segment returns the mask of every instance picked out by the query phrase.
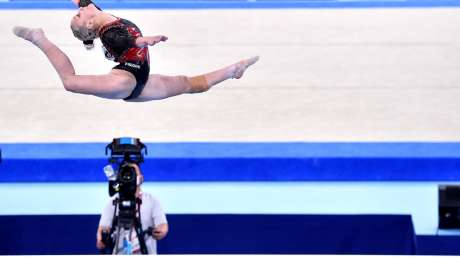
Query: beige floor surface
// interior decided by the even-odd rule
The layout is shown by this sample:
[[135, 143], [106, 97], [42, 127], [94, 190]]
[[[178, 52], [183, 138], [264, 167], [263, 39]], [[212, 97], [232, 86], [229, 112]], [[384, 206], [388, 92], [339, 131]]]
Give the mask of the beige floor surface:
[[104, 59], [99, 44], [94, 51], [86, 51], [69, 31], [69, 20], [73, 12], [68, 10], [0, 10], [0, 70], [3, 80], [0, 84], [0, 142], [106, 142], [117, 136], [135, 136], [147, 141], [460, 141], [460, 131], [460, 8], [433, 8], [377, 9], [288, 9], [246, 10], [109, 10], [113, 14], [130, 19], [141, 27], [145, 35], [162, 34], [169, 36], [169, 42], [151, 48], [152, 72], [164, 74], [184, 74], [191, 75], [215, 69], [251, 55], [260, 55], [261, 59], [242, 79], [225, 82], [205, 94], [185, 95], [161, 101], [142, 103], [130, 103], [107, 100], [65, 92], [51, 66], [43, 54], [29, 43], [14, 37], [10, 30], [16, 24], [43, 27], [51, 39], [66, 52], [73, 61], [78, 73], [106, 73], [115, 64]]

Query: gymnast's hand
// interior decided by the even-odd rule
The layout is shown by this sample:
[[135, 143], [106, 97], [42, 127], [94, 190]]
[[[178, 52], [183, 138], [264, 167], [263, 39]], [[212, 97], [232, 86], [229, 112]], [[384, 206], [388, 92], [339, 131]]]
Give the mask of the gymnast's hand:
[[136, 46], [141, 47], [152, 46], [160, 42], [165, 41], [169, 38], [168, 37], [161, 35], [157, 35], [159, 36], [155, 36], [139, 37], [137, 38], [135, 44], [136, 42]]

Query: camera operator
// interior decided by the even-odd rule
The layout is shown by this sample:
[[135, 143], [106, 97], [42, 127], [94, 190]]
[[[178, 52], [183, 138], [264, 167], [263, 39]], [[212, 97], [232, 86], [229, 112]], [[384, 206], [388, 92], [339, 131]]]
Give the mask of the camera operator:
[[[168, 226], [165, 214], [158, 200], [148, 193], [142, 192], [141, 187], [143, 180], [143, 176], [138, 165], [134, 163], [127, 164], [135, 170], [137, 177], [136, 198], [141, 199], [140, 212], [142, 229], [145, 233], [145, 243], [149, 254], [157, 254], [156, 241], [164, 238], [168, 232]], [[102, 212], [97, 233], [97, 241], [96, 245], [98, 249], [105, 249], [110, 243], [104, 239], [103, 235], [107, 235], [108, 232], [123, 232], [124, 229], [114, 228], [110, 231], [114, 220], [114, 214], [116, 209], [114, 199], [117, 198], [118, 194], [111, 198]], [[129, 236], [131, 245], [130, 249], [132, 254], [141, 254], [141, 250], [138, 237], [135, 230], [130, 229]], [[113, 248], [112, 254], [123, 254], [124, 246], [127, 242], [122, 240], [123, 241], [117, 241], [118, 245]], [[118, 216], [119, 211], [117, 208], [115, 216]]]

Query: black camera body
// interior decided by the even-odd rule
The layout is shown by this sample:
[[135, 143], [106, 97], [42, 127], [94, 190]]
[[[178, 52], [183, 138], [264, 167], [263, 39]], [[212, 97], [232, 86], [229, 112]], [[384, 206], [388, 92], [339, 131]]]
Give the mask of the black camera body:
[[136, 205], [140, 204], [140, 200], [137, 199], [135, 195], [137, 187], [137, 176], [135, 171], [133, 167], [128, 164], [124, 164], [120, 169], [117, 180], [119, 185], [118, 191], [119, 195], [118, 202], [119, 213], [118, 218], [120, 225], [128, 229], [131, 225], [136, 213]]
[[116, 200], [119, 211], [118, 218], [118, 222], [120, 226], [127, 228], [131, 227], [135, 217], [137, 204], [140, 204], [140, 200], [137, 199], [135, 195], [137, 188], [137, 174], [132, 164], [138, 165], [144, 161], [143, 153], [147, 154], [147, 147], [137, 138], [115, 138], [112, 142], [106, 146], [106, 156], [110, 149], [110, 154], [109, 163], [115, 164], [117, 168], [114, 172], [114, 180], [109, 178], [109, 195], [112, 196], [118, 193], [119, 195], [117, 200]]

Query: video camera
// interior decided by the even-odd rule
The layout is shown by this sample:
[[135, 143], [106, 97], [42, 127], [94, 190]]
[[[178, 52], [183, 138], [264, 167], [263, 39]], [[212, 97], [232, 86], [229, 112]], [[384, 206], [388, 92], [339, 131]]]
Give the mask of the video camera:
[[130, 138], [127, 137], [123, 138], [115, 138], [111, 143], [106, 146], [105, 152], [107, 156], [110, 149], [109, 165], [104, 168], [105, 173], [109, 180], [109, 191], [109, 195], [112, 196], [117, 192], [124, 196], [129, 196], [134, 195], [136, 188], [137, 176], [132, 164], [138, 165], [144, 161], [143, 150], [146, 155], [147, 153], [147, 147], [137, 138]]
[[109, 180], [109, 195], [112, 196], [119, 192], [118, 200], [117, 198], [116, 200], [119, 210], [118, 221], [121, 226], [128, 228], [131, 226], [135, 217], [136, 209], [136, 204], [140, 204], [140, 200], [137, 199], [135, 195], [137, 187], [137, 175], [133, 164], [138, 165], [144, 161], [143, 153], [147, 154], [147, 147], [137, 138], [115, 138], [112, 142], [106, 146], [106, 155], [108, 155], [108, 151], [110, 150], [109, 166], [104, 167], [104, 171]]

